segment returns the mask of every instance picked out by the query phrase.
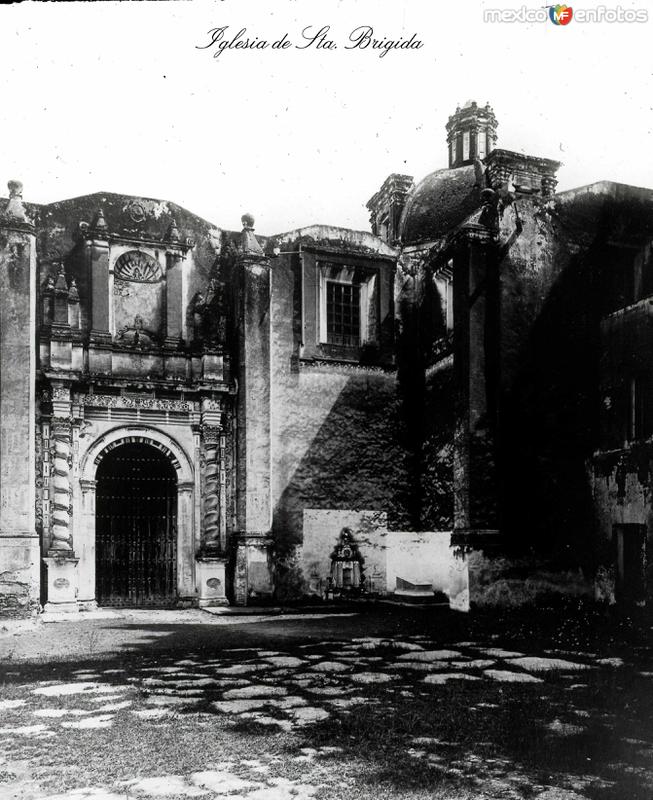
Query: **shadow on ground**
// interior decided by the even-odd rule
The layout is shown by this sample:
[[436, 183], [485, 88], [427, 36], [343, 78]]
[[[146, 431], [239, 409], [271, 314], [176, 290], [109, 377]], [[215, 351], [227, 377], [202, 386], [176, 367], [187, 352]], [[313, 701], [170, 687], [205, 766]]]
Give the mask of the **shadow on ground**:
[[0, 795], [25, 800], [86, 786], [107, 786], [139, 776], [186, 774], [229, 762], [237, 766], [254, 762], [282, 780], [311, 782], [315, 797], [357, 798], [486, 797], [516, 798], [543, 797], [552, 785], [567, 793], [555, 797], [597, 800], [649, 800], [653, 793], [650, 621], [612, 616], [594, 608], [580, 606], [533, 614], [460, 616], [440, 610], [385, 608], [349, 615], [227, 618], [216, 624], [154, 623], [157, 616], [56, 624], [0, 642], [4, 652], [0, 698]]

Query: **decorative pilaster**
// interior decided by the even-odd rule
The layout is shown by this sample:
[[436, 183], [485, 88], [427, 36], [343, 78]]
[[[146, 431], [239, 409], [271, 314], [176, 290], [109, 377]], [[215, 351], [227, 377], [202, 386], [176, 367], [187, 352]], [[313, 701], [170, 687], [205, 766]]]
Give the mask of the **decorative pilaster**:
[[70, 512], [71, 485], [70, 480], [71, 456], [71, 423], [70, 418], [60, 417], [53, 417], [51, 423], [51, 434], [53, 445], [52, 476], [52, 527], [49, 553], [67, 553], [74, 556], [73, 551]]
[[91, 337], [97, 340], [110, 340], [111, 332], [110, 316], [111, 312], [110, 305], [111, 293], [109, 263], [109, 236], [108, 227], [101, 208], [97, 213], [88, 231], [90, 242], [91, 301]]
[[50, 326], [53, 320], [54, 300], [53, 302], [55, 285], [54, 278], [51, 274], [47, 279], [42, 292], [42, 323], [44, 327]]
[[226, 564], [225, 505], [220, 489], [222, 479], [220, 454], [223, 441], [221, 404], [219, 400], [203, 399], [201, 407], [201, 440], [203, 468], [203, 519], [202, 542], [197, 558], [197, 577], [200, 607], [227, 605], [226, 592]]
[[71, 281], [68, 296], [68, 323], [72, 330], [79, 330], [81, 326], [80, 309], [80, 301], [79, 294], [75, 279], [71, 279]]
[[218, 553], [222, 551], [222, 544], [220, 540], [220, 520], [221, 514], [219, 493], [220, 489], [219, 449], [220, 437], [220, 428], [207, 426], [202, 428], [202, 438], [204, 449], [205, 472], [204, 477], [204, 512], [203, 521], [204, 525], [203, 548], [206, 552]]
[[69, 314], [68, 310], [69, 298], [69, 289], [65, 274], [64, 264], [62, 262], [59, 267], [54, 289], [54, 315], [53, 322], [58, 326], [69, 326]]
[[69, 613], [80, 611], [77, 604], [78, 586], [77, 566], [79, 559], [74, 556], [71, 519], [71, 471], [73, 462], [72, 435], [73, 424], [70, 387], [66, 382], [56, 382], [52, 388], [52, 416], [50, 420], [49, 429], [52, 456], [50, 469], [51, 521], [50, 541], [46, 556], [43, 560], [47, 568], [47, 602], [44, 608], [45, 612]]
[[167, 347], [176, 349], [184, 337], [185, 305], [186, 294], [185, 279], [183, 267], [184, 254], [171, 243], [166, 254], [166, 334], [165, 343]]

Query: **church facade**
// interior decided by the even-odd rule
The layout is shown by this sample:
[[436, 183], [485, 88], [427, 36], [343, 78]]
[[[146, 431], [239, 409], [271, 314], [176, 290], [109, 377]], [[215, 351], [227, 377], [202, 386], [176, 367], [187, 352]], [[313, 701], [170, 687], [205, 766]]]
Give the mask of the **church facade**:
[[447, 127], [448, 166], [415, 183], [410, 175], [392, 174], [369, 201], [371, 233], [320, 224], [266, 238], [255, 235], [253, 218], [245, 214], [240, 232], [221, 228], [170, 202], [104, 193], [39, 206], [23, 201], [21, 184], [11, 181], [0, 218], [0, 612], [12, 615], [113, 606], [225, 605], [299, 598], [385, 595], [438, 598], [461, 610], [471, 603], [528, 600], [547, 590], [645, 602], [651, 592], [651, 553], [649, 326], [653, 192], [606, 182], [556, 194], [556, 161], [497, 149], [497, 121], [491, 107], [468, 103], [453, 114]]

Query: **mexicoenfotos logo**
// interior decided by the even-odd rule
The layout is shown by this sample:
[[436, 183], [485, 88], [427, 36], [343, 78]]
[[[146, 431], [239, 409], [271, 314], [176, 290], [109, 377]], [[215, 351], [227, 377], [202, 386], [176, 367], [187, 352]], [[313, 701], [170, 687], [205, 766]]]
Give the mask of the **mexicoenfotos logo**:
[[568, 6], [559, 4], [554, 6], [549, 6], [549, 19], [556, 25], [566, 25], [570, 23], [573, 17], [573, 9]]
[[603, 5], [592, 8], [576, 8], [563, 4], [558, 4], [549, 6], [531, 7], [524, 5], [517, 8], [507, 8], [483, 9], [483, 21], [490, 23], [545, 23], [550, 22], [559, 27], [567, 26], [573, 19], [575, 23], [581, 24], [588, 23], [645, 23], [649, 21], [649, 11], [645, 8], [625, 8], [621, 6], [609, 7]]

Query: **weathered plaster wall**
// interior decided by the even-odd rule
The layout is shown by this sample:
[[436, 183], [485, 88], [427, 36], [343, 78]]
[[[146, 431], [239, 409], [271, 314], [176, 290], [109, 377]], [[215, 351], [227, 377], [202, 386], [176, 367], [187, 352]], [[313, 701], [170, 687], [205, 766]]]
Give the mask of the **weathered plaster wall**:
[[[390, 526], [404, 527], [406, 520], [406, 500], [412, 487], [406, 449], [401, 438], [401, 423], [396, 374], [376, 368], [351, 365], [298, 363], [298, 323], [301, 319], [301, 288], [298, 259], [280, 259], [273, 262], [271, 274], [271, 377], [272, 381], [271, 412], [271, 454], [273, 529], [277, 561], [287, 559], [302, 539], [304, 509], [365, 509], [387, 513]], [[304, 314], [314, 314], [315, 310], [307, 307]]]
[[274, 396], [272, 404], [272, 458], [274, 530], [278, 548], [284, 549], [301, 541], [302, 513], [304, 508], [365, 508], [387, 512], [394, 525], [405, 517], [404, 500], [410, 479], [405, 462], [405, 454], [399, 442], [395, 377], [381, 373], [359, 373], [331, 368], [307, 368], [297, 373], [282, 374], [278, 367], [274, 372]]
[[433, 593], [440, 593], [456, 601], [460, 592], [459, 564], [450, 545], [451, 531], [419, 532], [388, 530], [386, 513], [373, 511], [305, 509], [303, 516], [303, 543], [298, 549], [297, 563], [305, 578], [305, 593], [323, 596], [327, 588], [331, 565], [331, 555], [338, 542], [340, 533], [344, 527], [349, 528], [364, 560], [363, 567], [366, 590], [373, 594], [392, 595], [398, 587], [398, 579], [419, 586], [430, 586]]
[[593, 272], [595, 243], [591, 229], [582, 244], [576, 241], [570, 213], [564, 212], [555, 201], [545, 202], [519, 198], [504, 214], [501, 224], [501, 240], [507, 251], [499, 266], [501, 287], [501, 311], [496, 332], [500, 341], [498, 381], [498, 466], [501, 482], [502, 527], [512, 550], [523, 553], [533, 551], [556, 558], [561, 565], [581, 564], [587, 569], [591, 569], [593, 536], [591, 491], [584, 464], [596, 445], [597, 430], [598, 326], [599, 310], [596, 306], [596, 286]]

